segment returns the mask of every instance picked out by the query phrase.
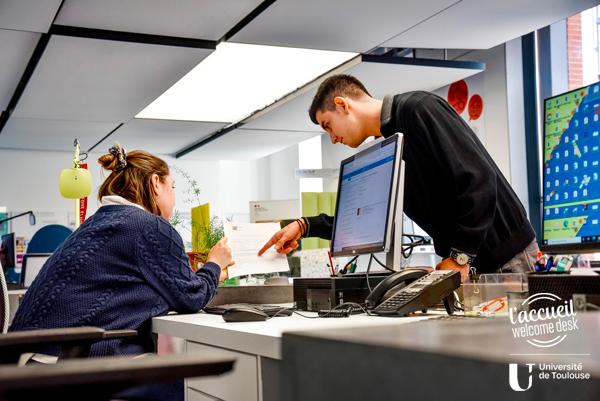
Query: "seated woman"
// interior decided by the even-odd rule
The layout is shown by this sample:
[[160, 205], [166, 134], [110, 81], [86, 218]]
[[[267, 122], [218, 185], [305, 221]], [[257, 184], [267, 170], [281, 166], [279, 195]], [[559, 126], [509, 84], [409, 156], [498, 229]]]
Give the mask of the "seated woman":
[[97, 160], [101, 165], [111, 172], [97, 192], [102, 206], [80, 226], [51, 256], [28, 290], [10, 327], [10, 331], [83, 326], [96, 326], [108, 329], [137, 329], [141, 335], [133, 339], [103, 341], [92, 345], [91, 356], [139, 354], [155, 350], [150, 335], [151, 318], [175, 311], [183, 313], [197, 312], [207, 304], [216, 292], [219, 282], [227, 277], [227, 268], [234, 263], [225, 238], [212, 248], [204, 266], [195, 273], [191, 270], [181, 237], [169, 222], [175, 203], [173, 180], [167, 164], [161, 159], [145, 151], [133, 151], [128, 154], [118, 145]]

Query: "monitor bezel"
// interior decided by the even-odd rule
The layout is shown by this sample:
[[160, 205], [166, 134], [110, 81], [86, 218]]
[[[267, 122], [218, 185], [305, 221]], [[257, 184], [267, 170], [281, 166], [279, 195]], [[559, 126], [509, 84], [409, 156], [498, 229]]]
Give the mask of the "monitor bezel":
[[541, 195], [541, 207], [540, 230], [541, 238], [538, 242], [541, 250], [548, 253], [585, 253], [597, 251], [600, 251], [600, 241], [596, 242], [582, 242], [558, 244], [545, 244], [544, 231], [544, 224], [545, 216], [544, 211], [545, 204], [544, 187], [546, 180], [546, 173], [544, 156], [544, 152], [546, 145], [547, 136], [546, 135], [546, 105], [547, 101], [561, 96], [587, 88], [600, 83], [600, 81], [589, 84], [555, 95], [543, 99], [543, 115], [542, 122], [543, 128], [542, 133], [541, 166], [542, 172]]
[[4, 234], [0, 236], [0, 243], [4, 243], [5, 242], [5, 238], [8, 237], [12, 238], [12, 259], [13, 265], [11, 266], [6, 266], [2, 265], [2, 269], [4, 270], [12, 268], [16, 268], [17, 266], [16, 237], [14, 232], [10, 233]]
[[23, 256], [23, 260], [21, 270], [20, 283], [24, 288], [28, 288], [30, 285], [26, 286], [25, 282], [27, 274], [27, 269], [30, 258], [46, 258], [46, 262], [53, 253], [25, 253]]
[[[400, 167], [402, 164], [403, 136], [400, 132], [395, 134], [370, 146], [343, 160], [340, 165], [336, 203], [330, 246], [330, 250], [331, 256], [337, 257], [344, 256], [354, 256], [382, 252], [388, 252], [391, 247], [392, 231], [396, 212], [398, 188], [398, 183], [400, 175]], [[389, 205], [386, 220], [386, 227], [383, 242], [375, 246], [362, 248], [358, 250], [354, 249], [350, 250], [334, 251], [335, 237], [335, 232], [340, 201], [340, 195], [344, 166], [353, 161], [359, 157], [375, 150], [375, 145], [380, 147], [388, 145], [392, 142], [395, 142], [394, 164], [388, 202]]]

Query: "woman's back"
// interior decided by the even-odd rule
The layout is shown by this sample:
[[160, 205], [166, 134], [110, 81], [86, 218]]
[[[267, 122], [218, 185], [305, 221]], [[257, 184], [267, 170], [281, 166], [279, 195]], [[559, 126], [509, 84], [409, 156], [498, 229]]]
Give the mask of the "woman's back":
[[170, 309], [182, 312], [193, 312], [202, 308], [215, 293], [221, 269], [215, 264], [209, 263], [195, 275], [190, 269], [180, 236], [166, 220], [134, 206], [122, 205], [112, 205], [102, 207], [62, 244], [47, 262], [29, 289], [11, 325], [11, 330], [26, 330], [61, 327], [96, 326], [108, 329], [139, 329], [142, 335], [134, 341], [115, 340], [98, 343], [92, 347], [92, 355], [134, 354], [151, 351], [152, 345], [149, 339], [150, 318], [166, 314]]

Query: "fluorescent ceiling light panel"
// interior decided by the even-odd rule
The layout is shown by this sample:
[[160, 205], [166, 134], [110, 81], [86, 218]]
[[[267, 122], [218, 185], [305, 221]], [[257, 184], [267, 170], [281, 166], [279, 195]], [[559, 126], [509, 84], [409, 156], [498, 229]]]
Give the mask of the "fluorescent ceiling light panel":
[[218, 122], [237, 122], [288, 94], [326, 72], [356, 56], [356, 53], [231, 43], [224, 42], [218, 45], [216, 50], [136, 116], [136, 118]]

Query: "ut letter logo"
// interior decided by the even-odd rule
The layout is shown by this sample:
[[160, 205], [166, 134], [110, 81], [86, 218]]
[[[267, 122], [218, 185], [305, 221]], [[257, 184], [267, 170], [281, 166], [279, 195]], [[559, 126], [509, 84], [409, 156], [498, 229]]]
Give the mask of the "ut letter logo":
[[526, 388], [522, 388], [519, 384], [518, 377], [518, 364], [514, 364], [510, 363], [509, 366], [509, 384], [511, 388], [515, 391], [525, 391], [529, 390], [532, 386], [532, 371], [534, 364], [526, 364], [529, 369], [529, 374], [528, 385]]

